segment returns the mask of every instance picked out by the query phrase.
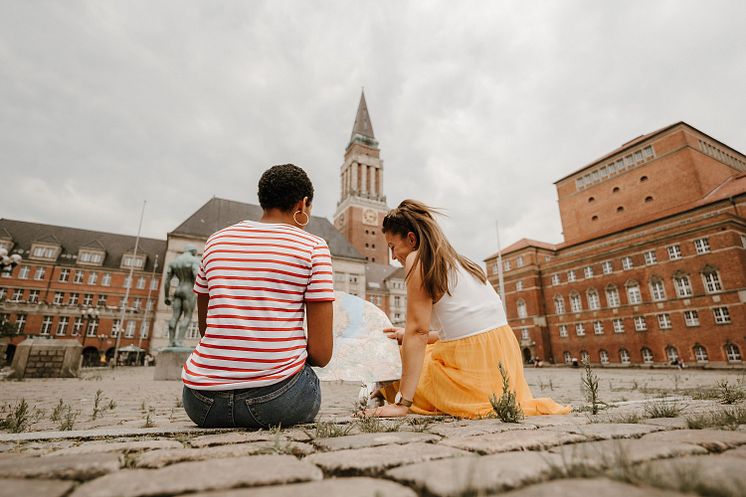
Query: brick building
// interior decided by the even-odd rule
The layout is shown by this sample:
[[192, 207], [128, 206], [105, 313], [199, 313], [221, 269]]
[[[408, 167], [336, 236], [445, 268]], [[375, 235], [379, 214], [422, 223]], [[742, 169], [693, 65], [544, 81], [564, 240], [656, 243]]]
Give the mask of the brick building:
[[[593, 363], [612, 366], [669, 364], [677, 359], [689, 364], [716, 366], [740, 365], [746, 341], [746, 181], [746, 156], [685, 123], [680, 122], [634, 140], [556, 182], [565, 242], [555, 245], [524, 239], [502, 250], [505, 285], [505, 302], [510, 324], [517, 333], [526, 360], [536, 357], [560, 364], [587, 357]], [[486, 258], [489, 279], [498, 287], [497, 254]]]
[[404, 268], [397, 266], [380, 264], [369, 262], [366, 266], [366, 299], [376, 305], [385, 312], [394, 326], [404, 326], [405, 321], [407, 300], [406, 293], [405, 273]]
[[[140, 238], [137, 254], [134, 253], [136, 237], [5, 219], [0, 219], [0, 246], [23, 257], [23, 261], [9, 273], [4, 273], [0, 279], [0, 319], [3, 323], [4, 336], [0, 340], [5, 344], [8, 358], [12, 357], [16, 345], [28, 337], [75, 338], [83, 344], [84, 364], [98, 364], [100, 356], [113, 356], [117, 333], [121, 330], [120, 347], [132, 345], [148, 350], [153, 323], [155, 298], [158, 293], [161, 269], [157, 261], [163, 260], [166, 244], [163, 240]], [[124, 322], [120, 323], [122, 306], [126, 308]], [[130, 267], [134, 267], [133, 279], [129, 280]], [[124, 301], [128, 285], [129, 299]]]

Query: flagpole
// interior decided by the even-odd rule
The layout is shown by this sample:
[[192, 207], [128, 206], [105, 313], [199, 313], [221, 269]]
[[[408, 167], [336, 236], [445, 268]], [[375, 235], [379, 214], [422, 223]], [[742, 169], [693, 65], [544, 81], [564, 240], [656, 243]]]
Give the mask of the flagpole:
[[499, 223], [496, 219], [496, 233], [497, 237], [498, 259], [497, 265], [498, 265], [499, 292], [503, 306], [504, 310], [506, 309], [505, 298], [504, 278], [503, 271], [503, 265], [502, 260], [500, 239], [499, 230]]
[[133, 255], [130, 265], [130, 269], [128, 278], [129, 284], [126, 285], [123, 305], [121, 305], [121, 310], [115, 345], [114, 360], [114, 367], [118, 367], [118, 358], [119, 350], [124, 323], [124, 320], [129, 298], [130, 289], [133, 283], [133, 274], [139, 245], [139, 241], [144, 215], [146, 200], [144, 200], [142, 206], [140, 219], [135, 244]]

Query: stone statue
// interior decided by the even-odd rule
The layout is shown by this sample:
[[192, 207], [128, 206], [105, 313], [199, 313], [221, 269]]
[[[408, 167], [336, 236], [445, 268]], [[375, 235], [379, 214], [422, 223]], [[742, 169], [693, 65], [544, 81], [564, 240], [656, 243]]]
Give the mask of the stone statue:
[[[186, 245], [185, 250], [168, 264], [164, 287], [165, 293], [165, 305], [173, 305], [173, 313], [168, 325], [169, 347], [182, 347], [184, 336], [192, 321], [192, 316], [196, 301], [196, 296], [193, 291], [194, 282], [198, 273], [200, 261], [197, 255], [197, 249], [191, 245]], [[171, 280], [175, 277], [179, 280], [173, 296], [173, 302], [169, 297]]]

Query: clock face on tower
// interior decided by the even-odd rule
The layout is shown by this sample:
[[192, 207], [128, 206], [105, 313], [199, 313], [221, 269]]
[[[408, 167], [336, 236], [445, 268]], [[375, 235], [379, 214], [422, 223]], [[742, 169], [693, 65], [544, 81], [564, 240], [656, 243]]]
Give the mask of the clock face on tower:
[[376, 226], [378, 223], [378, 214], [375, 210], [371, 209], [365, 209], [363, 212], [363, 223], [367, 225], [371, 225]]

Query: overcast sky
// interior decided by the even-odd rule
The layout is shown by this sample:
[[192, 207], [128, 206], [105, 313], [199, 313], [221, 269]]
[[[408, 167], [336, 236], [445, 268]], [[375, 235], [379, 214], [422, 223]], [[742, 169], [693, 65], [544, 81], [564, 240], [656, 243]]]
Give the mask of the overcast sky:
[[551, 243], [563, 241], [553, 182], [637, 136], [681, 120], [746, 153], [746, 1], [494, 1], [474, 2], [328, 1], [204, 2], [190, 1], [0, 1], [0, 6], [0, 159], [2, 166], [0, 217], [131, 234], [136, 234], [141, 202], [147, 199], [143, 235], [162, 238], [213, 196], [257, 204], [256, 185], [261, 172], [272, 164], [292, 162], [308, 170], [317, 191], [313, 213], [331, 219], [339, 197], [339, 173], [363, 85], [385, 166], [384, 187], [390, 208], [409, 196], [446, 209], [445, 230], [457, 250], [479, 261], [496, 250], [495, 220], [499, 218], [503, 246], [526, 236]]

